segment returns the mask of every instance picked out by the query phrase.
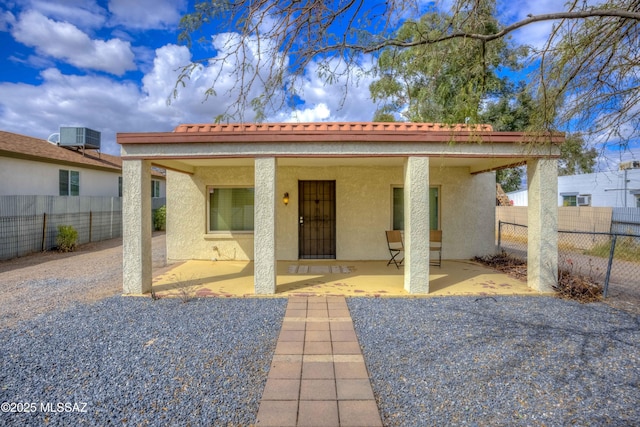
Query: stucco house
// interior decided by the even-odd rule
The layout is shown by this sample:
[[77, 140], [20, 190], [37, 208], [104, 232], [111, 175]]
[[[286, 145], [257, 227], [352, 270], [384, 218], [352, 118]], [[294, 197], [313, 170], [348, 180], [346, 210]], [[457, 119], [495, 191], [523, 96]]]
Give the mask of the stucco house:
[[[39, 196], [85, 196], [122, 197], [122, 161], [120, 157], [98, 152], [94, 150], [79, 151], [65, 148], [41, 139], [0, 130], [0, 196], [32, 195]], [[160, 173], [154, 173], [152, 182], [154, 197], [165, 198], [166, 188], [164, 176]]]
[[[72, 225], [78, 232], [78, 244], [82, 244], [121, 236], [121, 201], [123, 188], [122, 161], [120, 157], [99, 152], [96, 148], [100, 145], [66, 147], [41, 139], [0, 130], [0, 232], [0, 259], [8, 259], [57, 247], [58, 225]], [[153, 169], [150, 184], [150, 211], [165, 205], [166, 188], [164, 171]], [[82, 132], [87, 128], [65, 128]]]
[[530, 202], [529, 217], [529, 287], [546, 292], [557, 282], [557, 212], [556, 197], [558, 144], [565, 140], [562, 135], [535, 136], [514, 132], [494, 132], [490, 126], [469, 127], [419, 123], [350, 123], [194, 124], [179, 125], [173, 132], [117, 134], [123, 161], [124, 188], [124, 231], [123, 287], [125, 293], [145, 293], [151, 290], [151, 233], [148, 196], [151, 166], [156, 165], [167, 170], [167, 260], [216, 259], [253, 260], [255, 294], [274, 294], [276, 289], [276, 262], [302, 259], [389, 260], [384, 230], [403, 229], [405, 246], [404, 287], [409, 293], [429, 293], [429, 229], [442, 229], [444, 259], [466, 259], [495, 252], [495, 170], [517, 164], [527, 164]]

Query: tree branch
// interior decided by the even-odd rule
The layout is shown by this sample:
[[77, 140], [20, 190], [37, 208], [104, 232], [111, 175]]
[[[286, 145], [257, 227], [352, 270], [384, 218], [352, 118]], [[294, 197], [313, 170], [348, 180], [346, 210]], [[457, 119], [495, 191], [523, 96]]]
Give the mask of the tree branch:
[[640, 13], [622, 9], [595, 9], [587, 11], [564, 12], [536, 15], [510, 25], [498, 32], [493, 34], [482, 34], [461, 32], [459, 31], [433, 39], [422, 39], [408, 42], [394, 39], [387, 40], [379, 44], [364, 50], [365, 53], [371, 53], [390, 46], [405, 48], [429, 44], [433, 44], [456, 38], [469, 38], [487, 42], [501, 38], [515, 30], [533, 23], [554, 20], [581, 19], [595, 17], [617, 17], [640, 21]]

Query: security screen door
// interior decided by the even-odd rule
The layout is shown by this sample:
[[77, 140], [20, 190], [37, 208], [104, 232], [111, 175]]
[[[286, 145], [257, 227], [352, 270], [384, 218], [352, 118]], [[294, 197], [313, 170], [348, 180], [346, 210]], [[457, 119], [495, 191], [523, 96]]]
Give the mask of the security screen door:
[[336, 215], [335, 192], [335, 181], [299, 181], [299, 259], [336, 259]]

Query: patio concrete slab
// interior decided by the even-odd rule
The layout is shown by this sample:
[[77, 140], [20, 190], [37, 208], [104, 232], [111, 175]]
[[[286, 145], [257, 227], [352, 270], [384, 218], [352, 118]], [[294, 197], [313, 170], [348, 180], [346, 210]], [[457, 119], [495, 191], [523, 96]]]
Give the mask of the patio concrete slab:
[[[276, 294], [272, 297], [324, 297], [333, 295], [379, 297], [417, 297], [426, 295], [411, 295], [404, 290], [404, 269], [386, 265], [385, 261], [314, 261], [304, 262], [310, 264], [347, 266], [346, 273], [328, 273], [310, 274], [290, 273], [290, 265], [301, 265], [301, 261], [278, 261]], [[201, 261], [193, 260], [181, 263], [154, 278], [153, 290], [158, 297], [254, 297], [254, 264], [248, 261]], [[538, 295], [538, 292], [528, 287], [526, 283], [471, 261], [445, 260], [441, 267], [430, 267], [429, 296], [462, 295]], [[315, 317], [343, 317], [348, 311], [345, 306], [327, 305], [321, 308], [311, 305]], [[300, 303], [294, 301], [288, 309], [290, 314], [299, 317]]]

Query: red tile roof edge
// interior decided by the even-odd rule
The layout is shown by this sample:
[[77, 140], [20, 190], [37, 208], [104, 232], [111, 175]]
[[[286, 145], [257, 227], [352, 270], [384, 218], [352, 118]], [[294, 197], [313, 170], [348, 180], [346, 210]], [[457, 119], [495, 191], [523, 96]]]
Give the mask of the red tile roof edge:
[[420, 123], [398, 122], [314, 122], [312, 123], [263, 123], [257, 124], [253, 123], [239, 124], [180, 124], [173, 131], [177, 133], [234, 133], [257, 132], [290, 132], [294, 133], [307, 132], [419, 132], [442, 131], [472, 131], [493, 132], [492, 126], [487, 124], [470, 125], [462, 124]]

